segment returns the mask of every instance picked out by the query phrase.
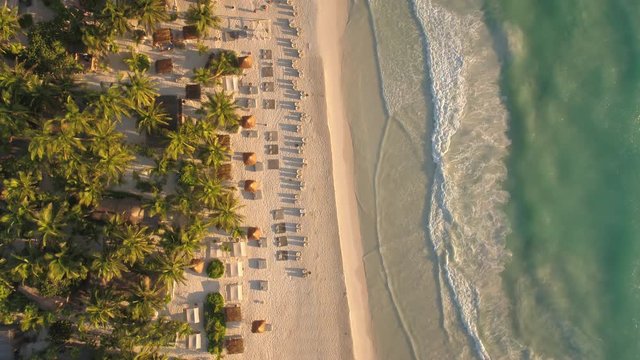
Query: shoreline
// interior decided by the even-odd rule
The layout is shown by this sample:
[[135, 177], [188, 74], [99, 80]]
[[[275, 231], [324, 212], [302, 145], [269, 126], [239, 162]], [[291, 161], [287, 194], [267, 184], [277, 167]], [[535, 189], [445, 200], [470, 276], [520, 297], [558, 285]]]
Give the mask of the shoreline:
[[342, 88], [342, 36], [345, 32], [348, 18], [347, 4], [342, 4], [337, 0], [332, 0], [331, 4], [315, 4], [314, 12], [316, 32], [315, 45], [322, 60], [322, 69], [324, 73], [324, 80], [327, 122], [329, 128], [333, 179], [343, 271], [347, 295], [354, 359], [376, 359], [375, 350], [373, 343], [371, 316], [368, 299], [368, 292], [363, 259], [363, 248], [355, 189], [354, 156], [350, 127], [347, 121]]

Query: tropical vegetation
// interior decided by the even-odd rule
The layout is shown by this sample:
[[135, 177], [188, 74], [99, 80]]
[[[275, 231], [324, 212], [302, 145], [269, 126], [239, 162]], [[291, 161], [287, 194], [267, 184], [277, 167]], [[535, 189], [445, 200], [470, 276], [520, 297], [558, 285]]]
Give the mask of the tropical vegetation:
[[212, 278], [216, 279], [222, 277], [224, 274], [224, 264], [218, 259], [214, 259], [207, 267], [207, 273], [210, 278]]
[[[132, 18], [149, 31], [167, 19], [164, 0], [106, 1], [83, 1], [87, 11], [64, 7], [60, 1], [48, 1], [55, 14], [54, 19], [20, 30], [16, 12], [0, 6], [0, 90], [0, 277], [0, 323], [19, 329], [28, 343], [48, 333], [48, 347], [34, 358], [55, 358], [68, 356], [83, 348], [90, 348], [96, 358], [115, 359], [156, 358], [159, 347], [173, 344], [177, 335], [190, 334], [190, 325], [159, 315], [169, 300], [173, 287], [185, 281], [185, 272], [212, 227], [236, 237], [243, 236], [238, 194], [218, 174], [218, 169], [230, 159], [231, 151], [218, 132], [237, 129], [238, 119], [232, 99], [223, 93], [213, 93], [199, 112], [199, 118], [188, 119], [179, 127], [169, 127], [171, 118], [156, 100], [158, 93], [155, 83], [147, 72], [149, 58], [134, 52], [128, 62], [130, 73], [96, 89], [77, 82], [83, 70], [74, 54], [85, 50], [99, 60], [118, 50], [116, 38], [133, 31]], [[224, 320], [220, 317], [222, 298], [210, 296], [214, 316], [207, 324], [211, 351], [220, 355], [224, 337]], [[125, 122], [134, 122], [145, 145], [135, 144], [119, 130]], [[18, 31], [26, 31], [26, 43], [14, 42]], [[169, 189], [169, 178], [178, 178], [177, 184]]]
[[207, 334], [208, 344], [208, 351], [213, 354], [220, 356], [224, 345], [224, 340], [226, 332], [226, 325], [224, 311], [224, 299], [220, 293], [209, 293], [207, 297], [204, 308], [205, 330]]

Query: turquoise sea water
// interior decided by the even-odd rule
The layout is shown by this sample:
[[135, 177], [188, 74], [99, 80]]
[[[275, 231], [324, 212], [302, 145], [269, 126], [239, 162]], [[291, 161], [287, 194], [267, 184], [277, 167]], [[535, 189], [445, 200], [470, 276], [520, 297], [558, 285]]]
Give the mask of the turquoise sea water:
[[350, 94], [347, 112], [352, 130], [356, 160], [357, 191], [376, 349], [380, 359], [640, 359], [640, 119], [640, 1], [627, 0], [352, 0], [344, 58], [360, 60], [356, 63], [345, 61], [345, 90]]

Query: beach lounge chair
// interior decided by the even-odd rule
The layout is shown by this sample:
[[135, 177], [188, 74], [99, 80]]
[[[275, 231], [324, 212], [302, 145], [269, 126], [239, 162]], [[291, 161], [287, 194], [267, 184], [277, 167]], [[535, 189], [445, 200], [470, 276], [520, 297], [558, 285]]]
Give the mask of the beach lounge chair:
[[200, 333], [196, 333], [194, 334], [188, 335], [187, 342], [187, 348], [190, 349], [194, 350], [198, 350], [202, 349], [202, 334]]
[[279, 223], [274, 225], [274, 229], [276, 234], [281, 234], [286, 232], [286, 224], [284, 223]]
[[240, 242], [233, 242], [231, 245], [231, 256], [236, 257], [245, 257], [246, 255], [246, 242], [242, 241]]
[[272, 159], [267, 161], [267, 168], [271, 170], [279, 169], [279, 159]]
[[258, 132], [255, 130], [248, 130], [244, 132], [248, 138], [258, 138]]
[[269, 155], [276, 155], [280, 152], [279, 151], [278, 145], [274, 144], [270, 145], [267, 145], [266, 148], [266, 153]]
[[266, 132], [265, 133], [265, 138], [266, 140], [271, 142], [275, 142], [279, 140], [279, 135], [278, 131], [268, 131]]
[[266, 109], [275, 109], [275, 107], [276, 103], [274, 99], [264, 99], [263, 102], [263, 108]]
[[259, 259], [255, 259], [257, 269], [266, 269], [267, 267], [267, 260], [262, 258], [257, 258]]
[[200, 318], [199, 307], [195, 306], [197, 307], [188, 308], [184, 310], [186, 318], [187, 323], [196, 324], [200, 323]]
[[283, 220], [284, 218], [284, 210], [282, 209], [278, 209], [273, 211], [273, 219], [276, 220]]
[[242, 288], [241, 284], [235, 283], [233, 284], [228, 284], [227, 287], [227, 297], [226, 301], [229, 302], [237, 302], [242, 301], [243, 297]]
[[258, 190], [254, 193], [252, 193], [253, 200], [262, 200], [263, 197], [262, 190]]
[[264, 166], [262, 162], [257, 162], [254, 166], [254, 171], [262, 171], [264, 170]]
[[276, 243], [276, 244], [278, 247], [287, 246], [288, 244], [288, 240], [286, 236], [277, 236], [279, 237], [275, 237]]
[[227, 263], [227, 270], [225, 274], [228, 277], [242, 277], [244, 273], [244, 269], [242, 261], [235, 261], [233, 262]]
[[258, 283], [258, 288], [263, 291], [267, 291], [268, 289], [268, 281], [264, 280], [260, 280]]
[[264, 60], [271, 60], [273, 56], [272, 54], [272, 50], [270, 49], [261, 49], [261, 58]]

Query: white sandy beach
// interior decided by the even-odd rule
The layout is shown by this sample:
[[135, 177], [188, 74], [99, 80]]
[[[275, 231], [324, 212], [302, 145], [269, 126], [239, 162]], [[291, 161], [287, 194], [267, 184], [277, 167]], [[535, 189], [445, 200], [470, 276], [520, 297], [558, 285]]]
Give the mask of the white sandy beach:
[[[202, 350], [188, 349], [181, 340], [176, 348], [164, 349], [167, 353], [185, 358], [208, 359], [203, 323], [203, 302], [208, 293], [220, 291], [230, 304], [240, 304], [243, 319], [240, 323], [228, 324], [227, 336], [243, 336], [244, 354], [226, 356], [230, 359], [375, 359], [374, 354], [353, 178], [351, 138], [343, 109], [341, 70], [341, 36], [346, 20], [347, 4], [340, 0], [322, 1], [290, 0], [291, 5], [281, 2], [223, 0], [217, 3], [217, 12], [223, 19], [223, 27], [252, 26], [252, 19], [270, 20], [271, 26], [268, 34], [262, 33], [261, 38], [245, 38], [227, 41], [217, 39], [219, 32], [209, 35], [203, 43], [211, 49], [231, 49], [242, 55], [251, 54], [254, 58], [254, 66], [246, 71], [241, 83], [259, 87], [258, 94], [235, 93], [238, 99], [254, 99], [257, 105], [253, 109], [241, 111], [240, 115], [256, 115], [258, 137], [249, 137], [244, 131], [231, 136], [233, 179], [241, 191], [243, 180], [258, 180], [261, 184], [263, 199], [254, 201], [248, 193], [240, 194], [247, 226], [261, 227], [266, 248], [250, 240], [242, 254], [229, 254], [215, 250], [214, 240], [225, 237], [211, 233], [200, 253], [207, 261], [220, 256], [225, 263], [241, 262], [244, 271], [241, 277], [225, 276], [218, 281], [188, 270], [186, 284], [176, 284], [173, 299], [164, 315], [185, 321], [184, 308], [197, 306], [200, 310], [200, 322], [191, 326], [202, 334]], [[170, 75], [156, 75], [152, 65], [151, 73], [159, 85], [161, 94], [184, 96], [184, 85], [191, 82], [192, 69], [204, 65], [209, 53], [198, 54], [195, 43], [188, 43], [186, 48], [163, 52], [152, 49], [148, 40], [138, 48], [154, 60], [172, 58], [175, 70]], [[289, 232], [289, 246], [276, 248], [274, 224], [284, 222], [290, 228], [300, 223], [300, 233]], [[264, 166], [264, 171], [255, 171], [242, 163], [242, 152], [255, 152]], [[180, 19], [165, 26], [179, 33], [184, 23], [184, 13], [192, 1], [177, 1]], [[300, 261], [277, 261], [277, 250], [300, 251]], [[271, 330], [261, 334], [250, 333], [252, 320], [266, 320]], [[114, 72], [86, 76], [88, 81], [109, 83], [115, 80]], [[226, 286], [236, 284], [242, 289], [242, 299], [229, 299]], [[110, 56], [110, 68], [125, 70], [121, 55]], [[190, 100], [184, 104], [184, 115], [192, 115], [200, 103]], [[285, 209], [285, 220], [273, 220], [273, 210]], [[307, 138], [303, 154], [298, 154], [295, 147], [302, 137]], [[278, 144], [279, 154], [266, 155], [266, 146]], [[267, 169], [267, 161], [279, 159], [280, 170]], [[263, 109], [263, 100], [276, 101], [276, 109]], [[263, 91], [264, 82], [274, 82], [276, 91]], [[278, 141], [267, 141], [265, 134], [278, 131]], [[262, 50], [272, 50], [273, 59], [261, 59]], [[288, 25], [290, 20], [302, 30], [297, 36]], [[273, 77], [265, 76], [263, 68], [273, 66]], [[296, 170], [301, 170], [301, 180], [290, 179]], [[266, 10], [253, 11], [254, 5], [268, 5]], [[308, 120], [298, 120], [298, 112], [308, 114]], [[134, 128], [124, 128], [135, 142]], [[297, 205], [289, 201], [295, 193], [300, 197]], [[268, 290], [258, 289], [261, 281], [268, 282]], [[303, 52], [301, 59], [296, 56], [292, 45]], [[258, 268], [257, 262], [266, 260], [266, 269]], [[307, 278], [300, 275], [304, 268], [312, 273]], [[297, 186], [300, 180], [306, 183], [303, 190]], [[308, 245], [303, 247], [303, 237], [308, 238]], [[304, 209], [306, 216], [299, 216], [299, 209]], [[292, 68], [293, 61], [302, 75]], [[310, 96], [302, 98], [297, 90]], [[308, 165], [302, 167], [303, 158]]]

